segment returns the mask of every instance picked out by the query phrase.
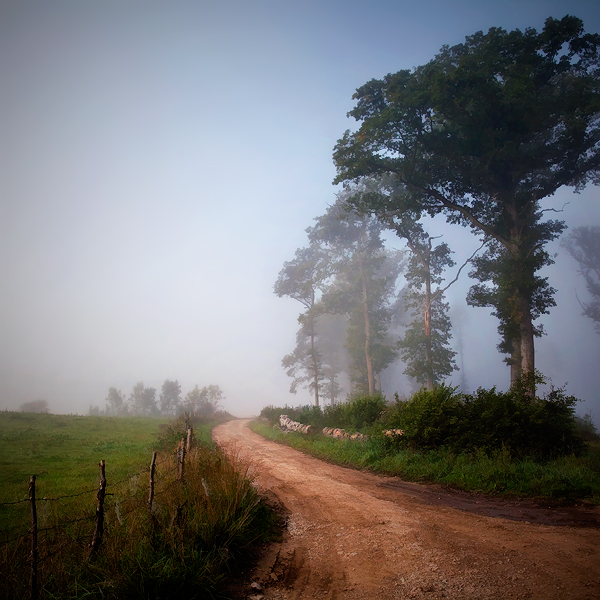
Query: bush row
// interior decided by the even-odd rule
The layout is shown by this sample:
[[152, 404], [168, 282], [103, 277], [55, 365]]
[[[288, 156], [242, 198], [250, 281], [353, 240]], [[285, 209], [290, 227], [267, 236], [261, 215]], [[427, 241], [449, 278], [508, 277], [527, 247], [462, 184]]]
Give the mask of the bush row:
[[[587, 440], [596, 434], [590, 419], [576, 419], [575, 412], [576, 398], [565, 394], [564, 389], [552, 387], [549, 392], [541, 396], [532, 395], [533, 384], [540, 385], [545, 382], [538, 376], [535, 382], [520, 382], [507, 392], [481, 388], [472, 394], [459, 393], [457, 388], [441, 385], [430, 391], [423, 389], [404, 402], [397, 397], [389, 405], [381, 395], [359, 397], [344, 403], [323, 408], [306, 406], [294, 408], [266, 407], [260, 414], [274, 424], [283, 413], [302, 423], [315, 426], [319, 431], [324, 427], [338, 427], [353, 431], [358, 430], [378, 438], [386, 454], [391, 454], [403, 448], [426, 451], [444, 448], [454, 453], [477, 452], [493, 453], [500, 450], [506, 450], [516, 457], [528, 456], [543, 460], [571, 454], [580, 454], [587, 448], [582, 435], [581, 421], [585, 425]], [[382, 431], [387, 429], [402, 429], [403, 435], [392, 438], [384, 436]]]

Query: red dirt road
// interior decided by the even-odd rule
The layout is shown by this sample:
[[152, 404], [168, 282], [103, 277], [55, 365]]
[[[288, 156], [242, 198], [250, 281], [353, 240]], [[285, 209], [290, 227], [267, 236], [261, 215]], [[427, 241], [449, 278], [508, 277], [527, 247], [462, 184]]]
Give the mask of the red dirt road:
[[246, 427], [247, 419], [222, 424], [214, 430], [213, 437], [221, 446], [232, 446], [256, 464], [256, 480], [262, 492], [275, 494], [288, 511], [287, 532], [282, 542], [272, 546], [251, 577], [262, 589], [248, 589], [240, 597], [280, 600], [367, 599], [542, 599], [547, 600], [600, 599], [600, 512], [597, 508], [589, 510], [543, 510], [532, 505], [490, 501], [465, 494], [448, 493], [435, 486], [423, 486], [331, 465], [261, 438]]

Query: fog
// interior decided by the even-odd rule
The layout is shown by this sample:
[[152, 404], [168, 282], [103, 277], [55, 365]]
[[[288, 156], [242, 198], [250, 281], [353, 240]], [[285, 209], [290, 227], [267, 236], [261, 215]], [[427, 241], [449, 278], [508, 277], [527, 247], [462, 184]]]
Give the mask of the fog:
[[[545, 18], [573, 14], [583, 19], [587, 32], [600, 32], [600, 11], [596, 1], [423, 1], [220, 2], [25, 2], [6, 0], [0, 6], [0, 409], [17, 409], [23, 401], [47, 399], [52, 413], [87, 413], [90, 404], [102, 407], [111, 385], [128, 395], [138, 380], [159, 390], [164, 379], [178, 379], [184, 395], [196, 385], [218, 384], [226, 396], [222, 407], [239, 417], [257, 414], [263, 406], [311, 402], [308, 392], [292, 395], [280, 359], [294, 348], [300, 304], [289, 298], [276, 298], [272, 288], [280, 269], [306, 241], [305, 229], [335, 201], [333, 146], [354, 121], [347, 118], [355, 89], [371, 79], [428, 62], [443, 44], [461, 43], [466, 35], [493, 27], [542, 29]], [[585, 285], [572, 259], [555, 242], [550, 250], [558, 253], [555, 265], [546, 269], [558, 306], [542, 320], [549, 335], [537, 341], [537, 367], [581, 401], [577, 411], [600, 421], [600, 336], [583, 316], [576, 295], [586, 301]], [[454, 384], [508, 387], [509, 372], [497, 350], [497, 322], [485, 309], [466, 307], [465, 296], [470, 283], [465, 275], [447, 292], [461, 347]], [[599, 188], [590, 187], [578, 195], [564, 188], [545, 206], [557, 208], [570, 227], [600, 223]], [[468, 256], [479, 243], [468, 231], [435, 220], [427, 226], [455, 250], [457, 263]], [[401, 247], [401, 242], [389, 236], [390, 247]]]

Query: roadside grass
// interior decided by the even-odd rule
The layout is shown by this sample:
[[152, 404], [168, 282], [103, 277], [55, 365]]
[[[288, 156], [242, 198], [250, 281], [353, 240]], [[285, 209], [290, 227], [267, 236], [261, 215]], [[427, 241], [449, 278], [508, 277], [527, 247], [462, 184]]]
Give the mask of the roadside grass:
[[420, 452], [406, 448], [391, 450], [384, 440], [376, 437], [364, 442], [335, 439], [318, 434], [306, 435], [295, 433], [286, 433], [258, 421], [250, 423], [251, 429], [266, 438], [289, 446], [323, 460], [358, 469], [367, 469], [378, 473], [400, 477], [410, 481], [438, 483], [462, 490], [506, 497], [538, 497], [560, 502], [571, 502], [584, 501], [600, 505], [600, 443], [590, 442], [587, 452], [580, 456], [570, 455], [548, 461], [537, 461], [530, 458], [514, 459], [506, 449], [490, 453], [480, 452], [455, 454], [444, 449], [440, 449]]
[[[29, 475], [37, 474], [39, 569], [39, 598], [44, 599], [116, 599], [226, 598], [225, 581], [234, 566], [247, 557], [256, 546], [276, 532], [276, 518], [257, 493], [250, 474], [251, 465], [234, 454], [226, 454], [211, 443], [210, 434], [215, 422], [194, 423], [195, 447], [186, 458], [185, 481], [178, 481], [173, 442], [184, 436], [183, 420], [120, 418], [13, 413], [0, 413], [0, 457], [3, 479], [0, 508], [0, 597], [18, 600], [30, 598], [29, 577], [30, 561], [29, 502], [6, 506], [6, 502], [26, 500]], [[100, 459], [106, 460], [107, 491], [103, 540], [96, 558], [88, 561], [88, 548], [94, 528]], [[148, 508], [149, 464], [152, 450], [159, 450], [156, 475], [156, 490], [151, 515]], [[5, 473], [10, 474], [10, 482], [5, 486]]]

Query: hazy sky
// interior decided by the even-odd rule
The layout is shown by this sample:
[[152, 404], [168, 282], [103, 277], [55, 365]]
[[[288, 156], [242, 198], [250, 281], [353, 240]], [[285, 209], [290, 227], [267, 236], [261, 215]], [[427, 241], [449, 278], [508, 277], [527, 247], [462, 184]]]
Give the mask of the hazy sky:
[[[293, 349], [300, 304], [274, 296], [272, 287], [282, 266], [306, 241], [305, 230], [334, 200], [332, 149], [345, 130], [356, 125], [345, 115], [353, 106], [352, 93], [369, 79], [428, 62], [443, 44], [461, 43], [466, 35], [493, 27], [542, 29], [545, 18], [573, 14], [583, 19], [587, 31], [600, 33], [600, 7], [597, 0], [529, 1], [301, 1], [48, 1], [3, 0], [0, 13], [0, 408], [17, 408], [24, 400], [47, 399], [53, 412], [87, 412], [90, 403], [102, 406], [110, 385], [128, 394], [138, 380], [159, 389], [165, 379], [179, 379], [184, 394], [196, 385], [218, 384], [226, 393], [225, 408], [240, 417], [257, 413], [264, 405], [309, 402], [309, 394], [289, 395], [289, 380], [280, 366], [282, 356]], [[562, 253], [547, 274], [557, 293], [558, 306], [544, 322], [549, 335], [536, 343], [538, 368], [583, 401], [577, 412], [592, 411], [596, 423], [600, 418], [600, 337], [581, 313], [574, 290], [585, 300], [585, 286], [570, 257]], [[464, 298], [469, 282], [465, 279], [452, 289], [453, 318], [462, 323], [463, 367], [469, 387], [508, 384], [508, 370], [497, 351], [496, 322], [486, 309], [467, 308]], [[578, 196], [564, 189], [552, 199], [569, 225], [600, 224], [600, 189], [591, 187]], [[432, 225], [462, 258], [478, 244], [466, 230], [452, 230], [438, 220]]]

